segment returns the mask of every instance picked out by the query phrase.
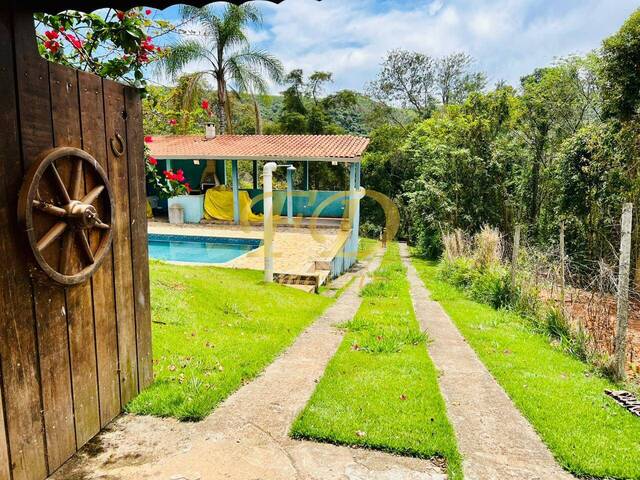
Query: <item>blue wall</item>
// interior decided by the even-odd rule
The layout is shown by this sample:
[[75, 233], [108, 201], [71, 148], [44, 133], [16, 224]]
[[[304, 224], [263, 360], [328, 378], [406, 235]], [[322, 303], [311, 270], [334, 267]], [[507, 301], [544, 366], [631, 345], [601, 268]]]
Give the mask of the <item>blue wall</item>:
[[[348, 201], [345, 196], [334, 191], [309, 191], [293, 190], [293, 216], [311, 217], [319, 206], [324, 202], [328, 202], [323, 206], [322, 211], [318, 212], [318, 217], [337, 218], [343, 218], [346, 209], [348, 212]], [[287, 208], [286, 191], [279, 190], [273, 192], [274, 212], [277, 215], [287, 216]], [[257, 214], [263, 213], [263, 204], [262, 200], [258, 200], [252, 207], [252, 211]], [[258, 190], [248, 189], [249, 196], [253, 199], [263, 194], [263, 190]], [[279, 205], [281, 207], [278, 212]]]
[[[332, 218], [342, 218], [348, 210], [348, 200], [334, 191], [313, 191], [293, 190], [293, 216], [311, 217], [322, 202], [329, 201], [317, 216]], [[192, 160], [173, 160], [171, 166], [174, 172], [183, 168], [186, 180], [194, 188], [198, 190], [202, 174], [206, 166], [206, 161], [202, 160], [199, 165], [195, 165]], [[276, 215], [286, 216], [287, 210], [286, 191], [276, 190], [274, 194], [274, 209], [281, 207], [279, 212], [275, 211]], [[224, 183], [226, 175], [224, 161], [217, 161], [216, 169], [219, 180]], [[253, 212], [257, 214], [263, 213], [263, 203], [260, 199], [252, 207]], [[246, 189], [252, 199], [263, 194], [262, 190]], [[157, 167], [159, 172], [166, 170], [166, 160], [159, 160]], [[167, 210], [167, 201], [159, 201], [159, 207]], [[149, 195], [154, 195], [153, 190], [147, 186]], [[333, 201], [328, 200], [333, 196]]]

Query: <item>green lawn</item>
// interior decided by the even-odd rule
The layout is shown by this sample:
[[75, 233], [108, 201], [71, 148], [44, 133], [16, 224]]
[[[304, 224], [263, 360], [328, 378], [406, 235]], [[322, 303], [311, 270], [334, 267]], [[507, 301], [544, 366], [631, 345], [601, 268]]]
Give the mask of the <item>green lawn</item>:
[[366, 259], [372, 255], [379, 247], [380, 243], [378, 240], [366, 238], [359, 238], [359, 246], [357, 255], [357, 259], [361, 261]]
[[223, 400], [244, 383], [255, 377], [281, 352], [288, 346], [303, 329], [322, 313], [332, 300], [279, 285], [266, 285], [262, 283], [262, 272], [254, 271], [164, 264], [159, 262], [151, 262], [151, 286], [155, 383], [127, 405], [127, 410], [132, 413], [174, 417], [183, 420], [200, 420], [208, 414]]
[[640, 479], [640, 419], [625, 411], [604, 394], [604, 389], [617, 388], [614, 384], [595, 375], [589, 366], [553, 347], [545, 336], [535, 333], [526, 321], [515, 314], [496, 310], [468, 299], [459, 290], [437, 279], [437, 266], [415, 258], [413, 262], [435, 301], [440, 302], [495, 378], [538, 432], [563, 467], [580, 476], [632, 479]]
[[311, 399], [292, 427], [291, 435], [297, 438], [313, 439], [339, 444], [358, 445], [425, 458], [442, 457], [447, 460], [451, 478], [461, 478], [460, 458], [453, 431], [446, 414], [444, 402], [439, 391], [436, 372], [427, 352], [425, 336], [420, 332], [412, 307], [407, 279], [400, 258], [397, 244], [391, 244], [373, 281], [363, 291], [363, 303], [355, 318], [345, 325], [347, 333], [338, 351], [329, 364]]

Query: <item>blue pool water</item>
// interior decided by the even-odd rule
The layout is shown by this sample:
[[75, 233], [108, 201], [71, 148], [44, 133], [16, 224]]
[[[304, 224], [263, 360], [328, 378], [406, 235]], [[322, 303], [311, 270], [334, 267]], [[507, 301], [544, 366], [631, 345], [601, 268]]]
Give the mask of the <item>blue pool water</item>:
[[168, 261], [215, 264], [228, 262], [260, 246], [260, 240], [194, 236], [149, 234], [149, 258], [154, 259]]

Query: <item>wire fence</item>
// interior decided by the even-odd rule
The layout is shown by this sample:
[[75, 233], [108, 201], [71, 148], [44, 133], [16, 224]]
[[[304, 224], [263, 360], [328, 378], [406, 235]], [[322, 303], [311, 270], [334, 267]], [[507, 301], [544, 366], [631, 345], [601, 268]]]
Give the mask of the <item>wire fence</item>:
[[[630, 269], [630, 215], [625, 226], [613, 220], [604, 234], [606, 241], [599, 244], [607, 246], [598, 250], [601, 255], [593, 255], [593, 250], [584, 251], [572, 245], [570, 249], [565, 248], [565, 236], [570, 238], [574, 232], [562, 225], [557, 234], [557, 240], [544, 248], [527, 238], [527, 232], [517, 227], [515, 232], [504, 234], [487, 226], [474, 236], [470, 236], [459, 230], [444, 235], [444, 261], [450, 264], [460, 257], [469, 259], [477, 269], [486, 270], [492, 265], [499, 265], [511, 281], [510, 290], [517, 298], [512, 305], [524, 312], [527, 308], [526, 302], [531, 302], [533, 312], [541, 304], [559, 313], [571, 330], [572, 335], [580, 339], [590, 360], [621, 379], [624, 371], [632, 381], [640, 383], [640, 285], [633, 285], [634, 269]], [[624, 358], [619, 344], [616, 349], [616, 332], [625, 330]], [[627, 248], [621, 248], [622, 231], [627, 232]], [[624, 314], [624, 304], [628, 297], [628, 315]], [[620, 328], [621, 316], [626, 326], [621, 327]], [[629, 282], [620, 282], [626, 276]], [[622, 314], [618, 315], [620, 305]]]

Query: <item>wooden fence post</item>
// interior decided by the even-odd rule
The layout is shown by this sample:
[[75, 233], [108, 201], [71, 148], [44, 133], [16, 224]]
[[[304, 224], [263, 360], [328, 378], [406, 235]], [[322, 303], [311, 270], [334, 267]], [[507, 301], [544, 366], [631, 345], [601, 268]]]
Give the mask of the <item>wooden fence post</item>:
[[560, 297], [562, 309], [564, 310], [565, 302], [565, 272], [566, 268], [565, 259], [565, 225], [563, 220], [560, 224], [559, 255], [560, 253]]
[[633, 203], [624, 203], [621, 224], [621, 241], [618, 280], [617, 303], [617, 327], [614, 346], [614, 362], [613, 367], [615, 377], [621, 380], [625, 378], [626, 348], [626, 338], [629, 314], [629, 287], [630, 265], [631, 241], [632, 219]]
[[516, 287], [517, 266], [519, 251], [520, 243], [521, 227], [520, 225], [516, 225], [514, 230], [513, 247], [512, 253], [511, 272], [511, 291], [515, 293]]

